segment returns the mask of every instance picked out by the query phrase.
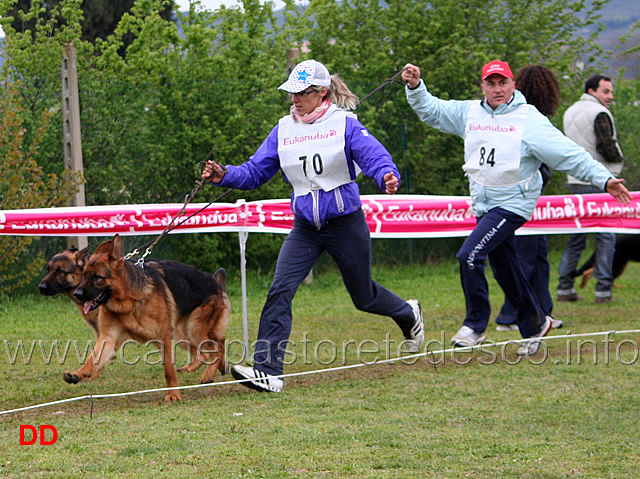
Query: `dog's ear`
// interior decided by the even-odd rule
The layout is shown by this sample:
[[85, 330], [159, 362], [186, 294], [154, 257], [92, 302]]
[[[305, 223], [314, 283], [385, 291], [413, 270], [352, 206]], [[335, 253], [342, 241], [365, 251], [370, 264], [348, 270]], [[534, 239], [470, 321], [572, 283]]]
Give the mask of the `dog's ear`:
[[98, 245], [96, 249], [95, 254], [102, 254], [109, 253], [112, 249], [112, 240], [107, 240]]
[[112, 241], [112, 246], [111, 250], [109, 254], [111, 260], [120, 260], [124, 258], [124, 249], [123, 242], [119, 234], [116, 234]]
[[83, 249], [76, 252], [75, 254], [75, 258], [76, 266], [80, 268], [83, 268], [90, 254], [89, 255], [90, 246], [88, 246]]
[[226, 292], [226, 281], [227, 277], [226, 272], [223, 268], [220, 268], [215, 272], [214, 277], [220, 286], [221, 286], [222, 290]]

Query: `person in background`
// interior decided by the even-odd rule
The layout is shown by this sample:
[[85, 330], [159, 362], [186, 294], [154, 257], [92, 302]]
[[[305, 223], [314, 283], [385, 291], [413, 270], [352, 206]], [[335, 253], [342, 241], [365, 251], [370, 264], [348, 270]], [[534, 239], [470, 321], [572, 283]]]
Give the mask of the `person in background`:
[[[563, 119], [565, 134], [578, 144], [582, 146], [614, 175], [621, 174], [624, 158], [618, 142], [614, 119], [609, 109], [613, 96], [613, 86], [610, 78], [600, 75], [594, 75], [585, 82], [585, 93], [566, 111]], [[613, 281], [612, 263], [615, 252], [615, 233], [595, 233], [596, 245], [594, 275], [597, 280], [595, 291], [595, 304], [606, 303], [613, 301], [612, 291]], [[587, 245], [587, 234], [577, 233], [570, 236], [559, 265], [558, 301], [577, 301], [585, 299], [577, 294], [574, 284], [574, 274], [581, 256]], [[604, 193], [601, 188], [586, 183], [568, 174], [569, 191], [573, 194], [583, 194]]]
[[[552, 328], [560, 328], [564, 325], [562, 321], [552, 316], [553, 300], [549, 290], [550, 268], [548, 257], [547, 235], [517, 235], [515, 242], [518, 256], [525, 275], [531, 284], [538, 298], [543, 313], [552, 320]], [[531, 65], [520, 69], [515, 79], [517, 88], [524, 96], [528, 104], [535, 106], [538, 111], [548, 117], [553, 116], [560, 104], [560, 96], [559, 85], [552, 71], [543, 65]], [[505, 294], [505, 301], [496, 319], [496, 330], [501, 331], [518, 330], [517, 321], [518, 311]], [[551, 178], [552, 170], [543, 162], [540, 167], [540, 172], [542, 176], [543, 188]]]
[[328, 251], [337, 264], [346, 287], [356, 308], [367, 312], [391, 317], [400, 328], [405, 338], [404, 347], [407, 352], [419, 352], [424, 342], [424, 327], [420, 303], [414, 299], [406, 301], [371, 279], [371, 240], [355, 178], [362, 172], [375, 180], [381, 190], [389, 194], [397, 193], [401, 177], [388, 151], [369, 132], [350, 111], [357, 106], [358, 100], [338, 75], [331, 76], [324, 64], [309, 59], [296, 65], [289, 77], [279, 88], [291, 94], [292, 102], [290, 113], [282, 118], [251, 158], [240, 166], [228, 166], [226, 171], [218, 164], [209, 161], [201, 177], [221, 186], [246, 190], [259, 187], [281, 171], [292, 187], [291, 208], [295, 216], [293, 228], [283, 243], [277, 260], [274, 277], [261, 316], [253, 366], [234, 365], [231, 371], [234, 377], [250, 388], [261, 391], [280, 392], [284, 385], [282, 377], [284, 356], [292, 327], [292, 301], [298, 287], [323, 251]]
[[491, 310], [484, 264], [488, 256], [496, 280], [518, 311], [518, 327], [523, 338], [531, 338], [521, 344], [517, 355], [528, 356], [538, 352], [541, 338], [551, 329], [551, 319], [546, 317], [535, 292], [522, 268], [515, 245], [515, 231], [531, 218], [541, 192], [542, 178], [539, 169], [543, 162], [552, 168], [589, 182], [608, 192], [622, 204], [628, 204], [632, 198], [621, 179], [617, 179], [585, 150], [566, 137], [552, 125], [548, 118], [526, 103], [524, 96], [518, 91], [510, 67], [506, 62], [495, 60], [484, 65], [480, 78], [483, 98], [479, 100], [441, 100], [429, 93], [417, 66], [408, 63], [402, 73], [408, 102], [422, 121], [443, 132], [458, 135], [464, 139], [465, 161], [463, 168], [468, 177], [473, 210], [478, 223], [457, 254], [467, 313], [462, 326], [451, 340], [453, 347], [472, 347], [484, 341]]

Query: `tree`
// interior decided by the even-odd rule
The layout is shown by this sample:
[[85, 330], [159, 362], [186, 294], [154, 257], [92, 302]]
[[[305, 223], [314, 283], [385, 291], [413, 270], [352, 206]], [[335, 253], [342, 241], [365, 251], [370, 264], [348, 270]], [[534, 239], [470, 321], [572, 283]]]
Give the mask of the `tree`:
[[[123, 14], [130, 11], [136, 0], [83, 0], [82, 2], [81, 39], [93, 43], [97, 39], [105, 39], [114, 32]], [[60, 11], [63, 2], [59, 0], [18, 0], [8, 13], [14, 20], [10, 23], [16, 32], [36, 31], [38, 21], [53, 21], [52, 25], [54, 29], [64, 21], [60, 16]], [[159, 12], [162, 18], [168, 21], [173, 20], [175, 4], [171, 1], [166, 1], [163, 9]], [[36, 8], [39, 12], [37, 18], [29, 13]], [[124, 44], [129, 45], [134, 38], [130, 37]]]
[[[36, 127], [32, 129], [25, 129], [24, 109], [19, 98], [19, 85], [14, 85], [9, 90], [4, 90], [0, 96], [0, 210], [35, 208], [63, 205], [67, 199], [71, 184], [70, 179], [61, 178], [54, 174], [45, 174], [36, 161], [44, 137], [48, 128], [51, 115], [46, 111], [42, 113]], [[0, 235], [0, 249], [3, 253], [0, 257], [0, 292], [6, 292], [19, 287], [25, 282], [29, 280], [41, 270], [44, 260], [42, 253], [36, 251], [30, 252], [29, 248], [34, 238], [30, 236], [8, 236]]]
[[611, 108], [616, 124], [616, 128], [620, 145], [625, 157], [624, 169], [621, 176], [625, 179], [627, 188], [633, 191], [640, 191], [640, 165], [637, 160], [637, 154], [640, 150], [640, 80], [625, 80], [622, 73], [614, 84], [615, 100]]

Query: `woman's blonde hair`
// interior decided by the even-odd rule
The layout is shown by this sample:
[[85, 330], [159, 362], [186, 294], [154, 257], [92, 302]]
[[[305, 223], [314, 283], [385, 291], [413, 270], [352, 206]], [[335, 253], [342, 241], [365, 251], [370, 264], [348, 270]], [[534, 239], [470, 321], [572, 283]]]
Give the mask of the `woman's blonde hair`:
[[357, 107], [359, 100], [357, 96], [352, 92], [350, 90], [342, 79], [336, 74], [331, 75], [331, 85], [329, 86], [327, 95], [330, 101], [339, 107], [348, 110], [353, 110]]

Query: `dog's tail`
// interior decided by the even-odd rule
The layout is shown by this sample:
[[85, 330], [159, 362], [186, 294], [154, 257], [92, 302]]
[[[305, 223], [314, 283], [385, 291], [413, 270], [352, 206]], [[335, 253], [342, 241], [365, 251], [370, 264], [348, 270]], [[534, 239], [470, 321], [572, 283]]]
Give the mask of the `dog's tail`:
[[593, 275], [596, 255], [594, 252], [585, 263], [571, 274], [574, 277], [582, 276], [582, 280], [581, 283], [580, 288], [584, 288], [589, 280]]
[[227, 277], [226, 272], [224, 268], [220, 268], [214, 273], [214, 277], [225, 293], [226, 293], [226, 283]]
[[589, 259], [580, 267], [575, 271], [573, 273], [573, 277], [577, 277], [583, 275], [586, 271], [591, 269], [594, 267], [595, 263], [596, 254], [594, 252]]

